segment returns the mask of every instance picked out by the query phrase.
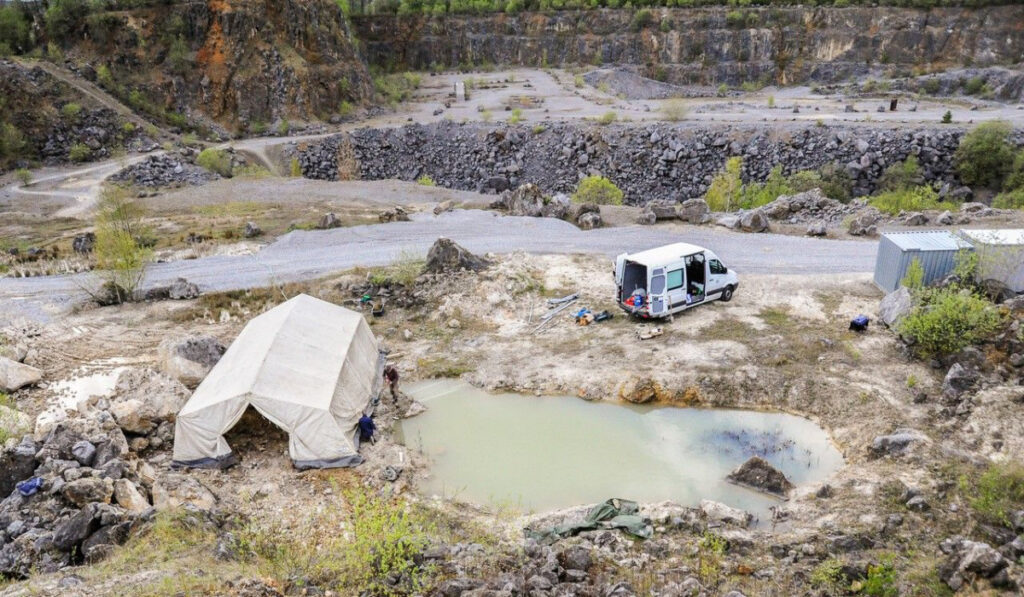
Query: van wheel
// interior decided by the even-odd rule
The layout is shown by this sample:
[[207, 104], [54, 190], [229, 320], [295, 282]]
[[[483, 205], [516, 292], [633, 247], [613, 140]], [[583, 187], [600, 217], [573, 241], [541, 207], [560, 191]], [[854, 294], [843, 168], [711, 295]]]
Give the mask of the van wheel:
[[733, 295], [733, 286], [727, 286], [724, 290], [720, 299], [724, 302], [729, 302]]

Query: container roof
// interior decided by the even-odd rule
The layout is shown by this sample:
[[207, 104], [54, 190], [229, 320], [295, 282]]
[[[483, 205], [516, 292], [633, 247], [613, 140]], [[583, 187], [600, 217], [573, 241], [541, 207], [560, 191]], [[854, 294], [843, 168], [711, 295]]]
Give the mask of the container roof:
[[1024, 229], [961, 229], [960, 234], [970, 241], [982, 244], [995, 245], [1024, 245]]
[[674, 260], [706, 250], [702, 247], [686, 243], [674, 243], [627, 255], [626, 256], [627, 260], [649, 266], [658, 266]]
[[936, 251], [943, 251], [968, 249], [972, 246], [963, 239], [946, 230], [928, 230], [924, 231], [888, 232], [882, 235], [903, 250]]

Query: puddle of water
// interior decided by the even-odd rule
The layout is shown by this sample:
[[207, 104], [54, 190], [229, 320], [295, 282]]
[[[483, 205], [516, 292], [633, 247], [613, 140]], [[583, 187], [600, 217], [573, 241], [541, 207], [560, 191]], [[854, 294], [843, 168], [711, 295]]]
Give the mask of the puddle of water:
[[[82, 367], [75, 372], [73, 377], [53, 383], [49, 388], [53, 395], [48, 406], [36, 419], [36, 427], [37, 433], [50, 429], [58, 422], [66, 418], [66, 410], [77, 410], [80, 402], [94, 396], [103, 397], [110, 397], [113, 393], [120, 374], [128, 368], [124, 366], [117, 366], [113, 368], [91, 373], [92, 367]], [[111, 365], [118, 363], [113, 359], [105, 363]]]
[[456, 498], [475, 503], [517, 507], [522, 510], [545, 511], [621, 497], [646, 502], [669, 500], [691, 507], [706, 498], [751, 511], [764, 521], [769, 519], [769, 507], [780, 503], [777, 499], [728, 483], [724, 477], [750, 457], [758, 454], [779, 469], [796, 485], [821, 482], [842, 465], [842, 457], [823, 430], [805, 418], [787, 414], [737, 410], [640, 406], [586, 401], [570, 397], [536, 397], [513, 394], [490, 394], [457, 380], [437, 380], [406, 385], [405, 391], [428, 407], [427, 412], [399, 423], [399, 440], [426, 455], [431, 464], [430, 478], [420, 485], [424, 493]]

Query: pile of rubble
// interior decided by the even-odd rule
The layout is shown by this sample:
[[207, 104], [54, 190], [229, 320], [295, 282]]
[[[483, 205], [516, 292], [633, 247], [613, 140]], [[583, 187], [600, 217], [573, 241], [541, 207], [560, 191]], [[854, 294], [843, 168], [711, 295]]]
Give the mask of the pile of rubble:
[[774, 166], [781, 166], [784, 172], [796, 172], [834, 164], [847, 172], [853, 183], [854, 197], [872, 193], [885, 169], [914, 155], [922, 165], [924, 181], [954, 188], [959, 184], [951, 157], [959, 145], [962, 130], [947, 128], [907, 130], [870, 127], [795, 127], [783, 136], [759, 126], [712, 126], [701, 128], [668, 124], [596, 127], [578, 123], [552, 123], [539, 133], [529, 125], [500, 125], [439, 123], [383, 129], [365, 128], [308, 145], [298, 151], [304, 177], [337, 180], [339, 152], [352, 152], [362, 180], [398, 178], [411, 181], [426, 173], [443, 187], [494, 193], [534, 181], [545, 193], [574, 192], [581, 175], [601, 173], [625, 192], [626, 203], [641, 204], [652, 199], [680, 201], [704, 195], [712, 179], [729, 156], [743, 156], [743, 180], [764, 181]]
[[185, 186], [199, 186], [221, 178], [220, 175], [193, 164], [181, 157], [175, 157], [171, 155], [148, 156], [145, 160], [121, 170], [109, 178], [113, 181], [148, 188], [173, 188]]
[[158, 478], [156, 466], [164, 457], [159, 454], [147, 461], [141, 457], [149, 451], [169, 447], [173, 439], [173, 418], [190, 394], [180, 382], [149, 369], [129, 368], [120, 373], [113, 391], [108, 397], [92, 396], [68, 408], [52, 407], [36, 420], [34, 433], [10, 440], [0, 452], [0, 495], [7, 496], [0, 504], [0, 576], [23, 578], [34, 572], [52, 572], [68, 566], [101, 560], [152, 517], [153, 511], [178, 505], [182, 494], [195, 495], [199, 502], [212, 504], [212, 494], [191, 478], [168, 475]]

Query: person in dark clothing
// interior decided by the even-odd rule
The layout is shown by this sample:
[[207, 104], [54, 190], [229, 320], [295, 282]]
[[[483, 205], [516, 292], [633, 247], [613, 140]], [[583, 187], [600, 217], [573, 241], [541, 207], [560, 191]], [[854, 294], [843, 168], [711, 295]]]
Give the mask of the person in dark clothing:
[[358, 422], [358, 425], [360, 433], [360, 442], [374, 442], [374, 434], [376, 430], [376, 426], [372, 418], [367, 415], [363, 415]]
[[391, 365], [387, 365], [383, 371], [383, 375], [384, 381], [388, 384], [393, 401], [397, 404], [398, 398], [398, 392], [399, 374], [397, 369]]

